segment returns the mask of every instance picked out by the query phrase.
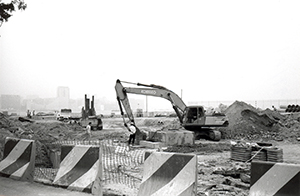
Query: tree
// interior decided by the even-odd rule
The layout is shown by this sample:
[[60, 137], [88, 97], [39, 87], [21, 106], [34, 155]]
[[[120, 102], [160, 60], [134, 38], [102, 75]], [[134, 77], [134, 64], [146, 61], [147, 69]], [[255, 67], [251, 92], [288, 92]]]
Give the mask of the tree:
[[22, 0], [14, 0], [9, 3], [1, 3], [1, 0], [0, 1], [0, 26], [1, 26], [3, 22], [7, 22], [9, 17], [13, 16], [12, 15], [12, 12], [18, 10], [25, 10], [27, 6], [27, 4]]

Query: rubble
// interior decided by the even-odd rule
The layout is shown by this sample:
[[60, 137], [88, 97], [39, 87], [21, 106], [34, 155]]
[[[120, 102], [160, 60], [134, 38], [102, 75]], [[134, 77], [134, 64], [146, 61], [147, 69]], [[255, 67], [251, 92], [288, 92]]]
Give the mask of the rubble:
[[287, 140], [291, 142], [296, 142], [300, 135], [300, 122], [296, 119], [291, 116], [287, 115], [283, 115], [277, 111], [274, 111], [269, 109], [263, 110], [259, 110], [250, 105], [243, 102], [236, 101], [226, 109], [225, 113], [229, 120], [229, 126], [225, 128], [222, 128], [222, 132], [223, 138], [228, 139], [242, 139], [260, 141], [269, 141], [273, 140], [278, 141]]
[[[283, 142], [299, 143], [300, 133], [300, 120], [297, 114], [285, 115], [269, 109], [264, 110], [260, 110], [244, 102], [237, 101], [225, 109], [225, 105], [222, 105], [222, 110], [228, 118], [229, 122], [229, 126], [224, 128], [219, 128], [225, 142], [222, 141], [208, 144], [202, 141], [192, 145], [172, 146], [163, 150], [169, 152], [194, 153], [200, 156], [209, 154], [210, 155], [221, 152], [227, 155], [227, 158], [215, 160], [198, 161], [198, 182], [197, 195], [237, 195], [241, 196], [248, 195], [250, 179], [250, 166], [249, 162], [241, 162], [230, 159], [231, 144], [227, 141], [246, 141], [244, 142], [239, 142], [238, 145], [244, 145], [248, 142], [250, 148], [252, 148], [252, 142], [285, 141]], [[24, 118], [20, 118], [16, 116], [10, 116], [0, 113], [0, 161], [3, 156], [4, 141], [7, 136], [20, 138], [33, 139], [37, 141], [37, 151], [36, 164], [40, 167], [52, 167], [49, 153], [59, 146], [53, 144], [54, 142], [66, 140], [75, 141], [80, 141], [85, 140], [85, 132], [83, 128], [77, 124], [69, 124], [54, 120], [42, 120], [31, 119], [28, 121]], [[180, 128], [180, 124], [177, 118], [163, 117], [157, 118], [136, 118], [136, 125], [144, 132], [151, 130], [175, 129]], [[122, 120], [110, 119], [103, 119], [104, 131], [97, 132], [94, 139], [100, 140], [110, 138], [122, 142], [126, 142], [128, 138], [124, 132]], [[282, 154], [276, 153], [273, 157], [280, 159]], [[248, 156], [253, 156], [253, 153]]]

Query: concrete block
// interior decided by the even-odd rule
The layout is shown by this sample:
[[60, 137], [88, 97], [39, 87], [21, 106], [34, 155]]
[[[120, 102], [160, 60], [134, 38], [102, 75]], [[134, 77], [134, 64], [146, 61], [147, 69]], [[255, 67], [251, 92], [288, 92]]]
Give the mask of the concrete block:
[[250, 191], [249, 195], [252, 196], [271, 196], [269, 195], [275, 196], [280, 195], [289, 196], [300, 195], [299, 183], [300, 181], [300, 164], [292, 164], [280, 163], [260, 161], [253, 161], [251, 164], [251, 174], [250, 187]]
[[160, 142], [156, 142], [141, 140], [140, 142], [140, 146], [141, 146], [149, 148], [157, 149], [163, 147], [165, 147], [164, 143]]
[[101, 152], [99, 147], [95, 147], [86, 145], [66, 146], [61, 146], [61, 161], [59, 169], [55, 178], [53, 184], [65, 187], [70, 190], [74, 190], [78, 191], [91, 193], [94, 195], [102, 195], [102, 189], [101, 185], [102, 175], [102, 167]]
[[2, 174], [11, 178], [18, 180], [29, 181], [33, 181], [35, 161], [36, 151], [36, 145], [34, 140], [23, 139], [13, 138], [7, 137], [5, 142], [4, 151], [4, 158], [0, 163], [0, 174]]
[[194, 145], [195, 140], [195, 136], [194, 132], [185, 130], [161, 130], [157, 131], [150, 131], [149, 133], [149, 137], [152, 141], [161, 142], [165, 144], [166, 146], [179, 145]]
[[197, 195], [197, 155], [191, 155], [179, 153], [175, 153], [155, 152], [152, 153], [146, 152], [145, 157], [143, 176], [142, 182], [139, 188], [138, 196], [148, 196], [152, 195], [171, 196], [177, 195], [184, 196], [193, 196]]

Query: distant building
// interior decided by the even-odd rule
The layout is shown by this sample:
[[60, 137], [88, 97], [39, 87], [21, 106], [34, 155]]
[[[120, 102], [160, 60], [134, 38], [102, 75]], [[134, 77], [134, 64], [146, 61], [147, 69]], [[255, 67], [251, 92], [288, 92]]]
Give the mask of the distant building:
[[70, 97], [70, 92], [69, 87], [66, 87], [60, 86], [58, 87], [57, 88], [57, 98], [65, 98], [69, 99]]
[[1, 109], [10, 110], [20, 110], [21, 108], [21, 97], [18, 95], [1, 95]]
[[69, 108], [70, 106], [70, 92], [69, 87], [59, 86], [57, 89], [57, 98], [58, 106], [60, 109], [63, 108]]

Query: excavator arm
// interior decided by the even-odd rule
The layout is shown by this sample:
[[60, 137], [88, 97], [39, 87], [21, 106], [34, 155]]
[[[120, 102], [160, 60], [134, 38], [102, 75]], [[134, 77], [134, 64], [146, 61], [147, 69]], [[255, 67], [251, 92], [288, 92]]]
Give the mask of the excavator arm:
[[[164, 87], [156, 85], [153, 84], [149, 85], [138, 83], [130, 83], [139, 86], [145, 86], [141, 88], [125, 87], [124, 88], [120, 80], [118, 80], [117, 79], [115, 88], [120, 109], [122, 116], [124, 120], [124, 114], [122, 106], [122, 104], [127, 114], [129, 119], [133, 122], [134, 122], [134, 118], [127, 95], [127, 93], [137, 94], [149, 96], [160, 97], [166, 99], [171, 102], [172, 106], [176, 113], [181, 123], [183, 122], [183, 113], [187, 107], [180, 97], [178, 95]], [[122, 82], [125, 83], [129, 83], [127, 82]]]
[[[153, 84], [149, 85], [138, 83], [130, 83], [139, 86], [143, 86], [138, 88], [128, 87], [123, 87], [123, 86], [120, 80], [117, 80], [115, 88], [120, 109], [123, 118], [124, 124], [126, 124], [123, 109], [124, 108], [130, 121], [134, 123], [134, 116], [130, 106], [129, 100], [127, 96], [127, 93], [137, 94], [149, 96], [160, 97], [166, 99], [170, 101], [183, 127], [187, 130], [195, 132], [196, 137], [204, 135], [215, 141], [219, 141], [221, 138], [221, 132], [217, 130], [212, 129], [212, 127], [221, 127], [228, 126], [228, 121], [225, 115], [220, 115], [216, 116], [212, 115], [206, 115], [203, 106], [186, 106], [185, 104], [179, 96], [170, 90], [162, 86], [155, 85]], [[128, 83], [130, 82], [122, 82], [124, 83]]]

